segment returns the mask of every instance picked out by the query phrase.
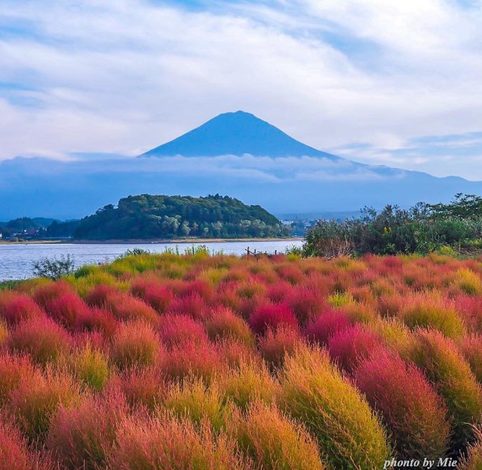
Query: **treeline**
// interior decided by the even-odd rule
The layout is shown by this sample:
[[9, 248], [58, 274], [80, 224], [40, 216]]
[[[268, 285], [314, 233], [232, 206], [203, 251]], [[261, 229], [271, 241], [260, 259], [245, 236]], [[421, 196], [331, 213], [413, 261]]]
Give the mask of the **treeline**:
[[0, 230], [1, 238], [6, 239], [14, 239], [33, 240], [71, 238], [80, 222], [79, 220], [63, 221], [59, 221], [54, 219], [44, 218], [35, 218], [23, 217], [4, 222], [0, 222]]
[[447, 252], [468, 253], [482, 251], [482, 196], [457, 194], [450, 204], [432, 204], [420, 203], [408, 210], [389, 205], [380, 211], [368, 208], [363, 209], [360, 217], [341, 221], [320, 220], [308, 231], [303, 251], [305, 256], [318, 256], [333, 257], [343, 255], [359, 255], [370, 253], [383, 255], [420, 253], [425, 254], [439, 250]]
[[120, 200], [117, 206], [108, 205], [80, 221], [74, 232], [74, 238], [88, 240], [129, 239], [165, 239], [191, 237], [216, 238], [269, 237], [277, 237], [289, 235], [289, 230], [274, 216], [258, 205], [247, 206], [237, 199], [218, 195], [197, 198], [184, 196], [156, 196], [144, 194], [137, 196], [130, 196]]

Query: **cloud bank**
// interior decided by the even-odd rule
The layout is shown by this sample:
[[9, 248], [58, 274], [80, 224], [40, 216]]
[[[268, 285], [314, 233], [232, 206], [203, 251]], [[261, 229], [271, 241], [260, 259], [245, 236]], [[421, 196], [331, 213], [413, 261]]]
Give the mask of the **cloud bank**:
[[363, 0], [306, 0], [171, 2], [140, 0], [71, 1], [67, 0], [1, 0], [0, 17], [0, 159], [23, 155], [37, 155], [70, 160], [72, 152], [109, 152], [134, 156], [173, 138], [221, 112], [243, 109], [254, 113], [311, 146], [360, 161], [428, 171], [441, 176], [453, 174], [482, 180], [482, 54], [482, 1], [432, 0]]

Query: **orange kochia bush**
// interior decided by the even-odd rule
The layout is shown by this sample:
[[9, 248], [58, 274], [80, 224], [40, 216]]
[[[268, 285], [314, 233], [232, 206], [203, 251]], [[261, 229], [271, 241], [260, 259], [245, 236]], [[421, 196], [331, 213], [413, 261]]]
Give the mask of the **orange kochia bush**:
[[0, 470], [78, 468], [92, 469], [183, 468], [229, 469], [382, 468], [387, 459], [455, 457], [469, 465], [477, 465], [480, 447], [482, 350], [482, 259], [460, 260], [434, 254], [426, 258], [365, 256], [361, 259], [300, 259], [292, 255], [241, 257], [195, 253], [181, 256], [167, 253], [160, 255], [129, 255], [106, 265], [84, 269], [61, 281], [27, 281], [14, 290], [0, 291]]

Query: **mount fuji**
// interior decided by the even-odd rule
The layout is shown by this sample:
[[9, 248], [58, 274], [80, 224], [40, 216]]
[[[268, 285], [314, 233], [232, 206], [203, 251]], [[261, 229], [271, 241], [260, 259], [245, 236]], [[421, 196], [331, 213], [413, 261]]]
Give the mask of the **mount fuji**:
[[180, 155], [189, 157], [196, 156], [248, 155], [274, 157], [294, 157], [309, 156], [326, 158], [332, 160], [339, 160], [340, 158], [313, 148], [296, 140], [269, 123], [247, 112], [238, 111], [218, 115], [200, 126], [173, 140], [146, 152], [143, 156], [155, 157]]

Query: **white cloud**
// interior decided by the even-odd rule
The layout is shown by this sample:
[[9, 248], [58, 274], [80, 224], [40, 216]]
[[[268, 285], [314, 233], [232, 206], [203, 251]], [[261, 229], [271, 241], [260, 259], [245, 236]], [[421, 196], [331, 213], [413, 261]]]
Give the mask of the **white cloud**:
[[218, 2], [216, 8], [193, 10], [140, 0], [83, 0], [74, 3], [67, 0], [23, 1], [3, 0], [0, 9], [0, 82], [17, 85], [0, 87], [0, 159], [22, 154], [61, 156], [73, 152], [114, 152], [135, 155], [174, 137], [218, 113], [240, 108], [255, 113], [312, 146], [331, 151], [354, 142], [367, 142], [372, 150], [359, 157], [364, 161], [424, 169], [437, 168], [438, 174], [463, 173], [464, 165], [479, 165], [475, 172], [482, 178], [480, 160], [458, 157], [459, 169], [436, 160], [436, 156], [417, 155], [400, 157], [392, 153], [419, 136], [479, 132], [482, 110], [481, 1], [475, 2], [470, 10], [453, 0], [362, 0], [278, 0], [270, 4]]

